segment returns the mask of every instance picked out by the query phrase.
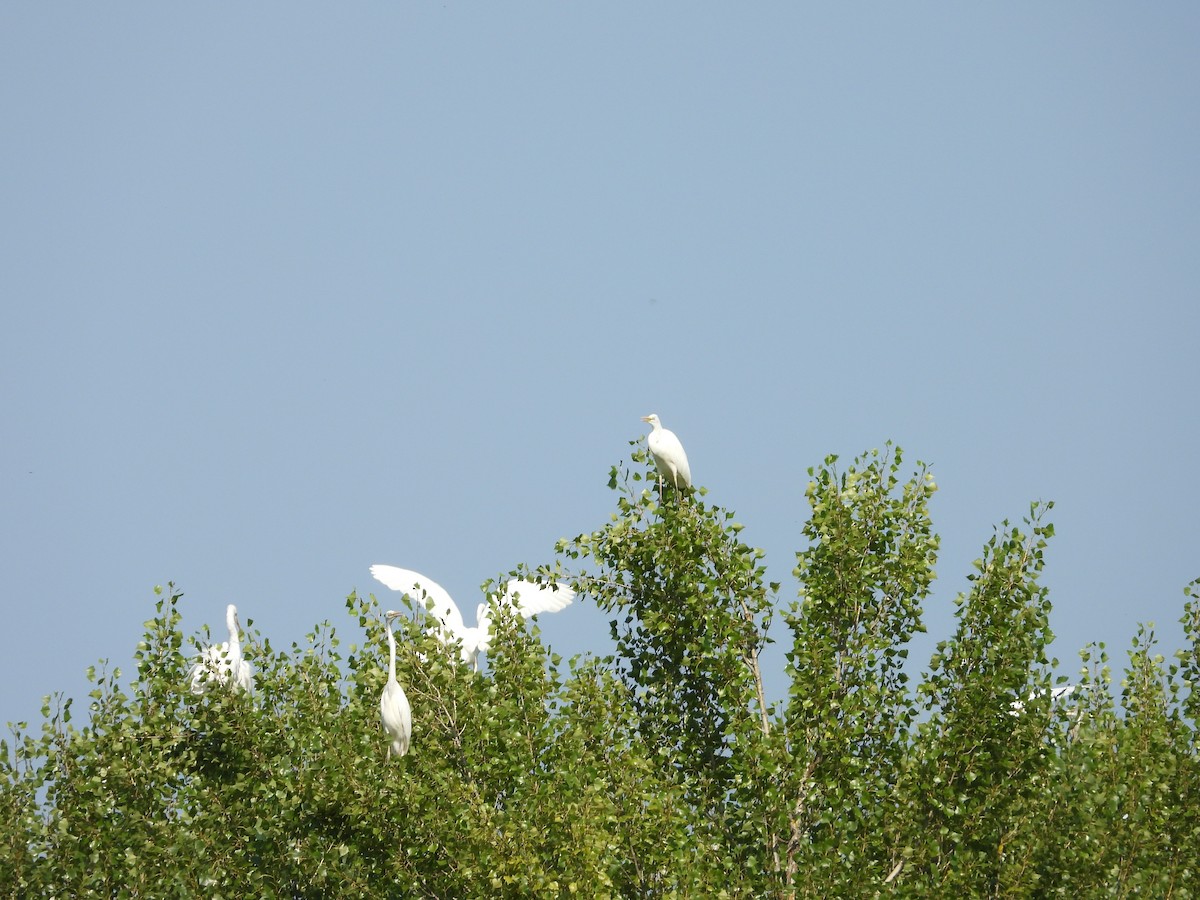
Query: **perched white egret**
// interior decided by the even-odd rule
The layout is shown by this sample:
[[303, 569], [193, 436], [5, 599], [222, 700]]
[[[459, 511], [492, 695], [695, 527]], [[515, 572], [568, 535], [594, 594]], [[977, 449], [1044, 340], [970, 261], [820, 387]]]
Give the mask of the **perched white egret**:
[[215, 681], [224, 685], [232, 685], [233, 689], [251, 693], [253, 689], [252, 667], [242, 656], [240, 641], [240, 628], [236, 605], [228, 604], [226, 614], [226, 622], [229, 633], [229, 641], [210, 646], [203, 651], [199, 659], [192, 667], [189, 674], [190, 689], [193, 694], [200, 695], [205, 693], [210, 682]]
[[642, 417], [642, 421], [652, 424], [652, 430], [647, 437], [647, 445], [660, 476], [660, 483], [664, 478], [675, 487], [690, 488], [692, 483], [687, 456], [681, 443], [673, 432], [662, 427], [659, 417], [653, 413]]
[[[429, 610], [439, 624], [431, 630], [444, 645], [451, 646], [459, 642], [462, 661], [478, 669], [478, 654], [489, 649], [491, 634], [491, 610], [488, 602], [478, 604], [475, 626], [467, 626], [459, 609], [447, 591], [431, 579], [414, 571], [388, 565], [376, 564], [370, 567], [371, 575], [387, 587], [408, 595], [422, 604], [427, 600], [433, 603]], [[526, 618], [545, 612], [557, 612], [571, 603], [575, 593], [572, 589], [562, 586], [540, 585], [534, 582], [514, 579], [505, 584], [497, 600]]]
[[385, 625], [389, 647], [389, 670], [387, 682], [381, 696], [380, 703], [381, 718], [383, 727], [389, 738], [388, 758], [405, 756], [410, 746], [412, 722], [410, 705], [406, 696], [396, 677], [396, 645], [392, 627], [392, 620], [402, 614], [394, 610], [390, 610], [385, 613]]

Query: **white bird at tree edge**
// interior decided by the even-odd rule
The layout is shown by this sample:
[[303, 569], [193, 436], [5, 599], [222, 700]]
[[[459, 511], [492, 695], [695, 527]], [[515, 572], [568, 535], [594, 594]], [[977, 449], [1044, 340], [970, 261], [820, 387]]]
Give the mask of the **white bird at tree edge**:
[[692, 484], [690, 470], [686, 454], [680, 441], [673, 432], [662, 427], [658, 414], [652, 414], [642, 417], [642, 421], [652, 424], [652, 430], [647, 437], [647, 445], [660, 476], [660, 482], [665, 479], [676, 488], [690, 488]]
[[394, 610], [390, 610], [385, 613], [385, 625], [389, 649], [389, 665], [388, 678], [380, 700], [380, 708], [383, 727], [389, 738], [388, 758], [405, 756], [410, 747], [412, 724], [410, 704], [396, 677], [396, 645], [391, 622], [402, 613]]
[[[467, 626], [460, 610], [447, 591], [433, 580], [414, 571], [383, 564], [370, 566], [371, 575], [390, 589], [406, 594], [423, 606], [429, 601], [428, 609], [439, 625], [430, 629], [445, 646], [459, 644], [461, 660], [478, 670], [478, 654], [489, 649], [491, 634], [491, 610], [488, 602], [477, 605], [477, 625]], [[506, 604], [526, 619], [543, 612], [557, 612], [572, 602], [575, 592], [564, 586], [541, 585], [531, 581], [514, 579], [506, 583], [496, 602]]]
[[229, 641], [210, 646], [203, 651], [199, 659], [189, 670], [190, 692], [199, 696], [205, 693], [210, 682], [215, 681], [224, 685], [232, 685], [234, 689], [250, 693], [253, 689], [252, 667], [242, 656], [240, 640], [240, 627], [236, 605], [228, 604], [226, 614], [226, 622], [229, 633]]

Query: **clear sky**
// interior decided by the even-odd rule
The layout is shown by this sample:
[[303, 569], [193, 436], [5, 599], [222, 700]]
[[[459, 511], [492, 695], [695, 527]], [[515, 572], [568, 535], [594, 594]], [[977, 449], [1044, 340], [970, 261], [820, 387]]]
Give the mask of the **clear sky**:
[[[59, 689], [85, 701], [85, 668], [103, 657], [128, 670], [158, 583], [183, 588], [186, 630], [221, 629], [226, 602], [284, 647], [328, 617], [354, 642], [364, 638], [342, 605], [350, 590], [376, 590], [367, 566], [380, 561], [423, 571], [472, 610], [481, 582], [514, 566], [552, 561], [554, 540], [603, 526], [615, 501], [605, 482], [653, 410], [679, 435], [710, 501], [734, 509], [791, 603], [808, 466], [893, 442], [931, 465], [941, 488], [932, 508], [943, 546], [924, 650], [953, 630], [952, 602], [995, 523], [1024, 516], [1035, 498], [1057, 501], [1047, 574], [1057, 655], [1069, 675], [1085, 642], [1105, 640], [1120, 664], [1139, 621], [1155, 620], [1167, 654], [1181, 643], [1182, 586], [1200, 573], [1197, 389], [1200, 385], [1200, 4], [384, 3], [263, 4], [5, 4], [0, 11], [0, 583], [6, 651], [0, 658], [0, 721], [35, 718], [43, 695]], [[586, 599], [540, 622], [547, 641], [563, 655], [608, 648], [606, 621]], [[773, 656], [768, 688], [783, 693], [782, 659]]]

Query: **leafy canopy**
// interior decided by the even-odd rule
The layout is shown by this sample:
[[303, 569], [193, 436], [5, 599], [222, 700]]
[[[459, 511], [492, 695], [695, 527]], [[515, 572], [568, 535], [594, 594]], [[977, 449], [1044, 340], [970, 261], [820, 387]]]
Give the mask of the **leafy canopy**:
[[[1200, 891], [1200, 758], [1195, 726], [1200, 709], [1199, 583], [1188, 586], [1183, 621], [1190, 646], [1167, 663], [1148, 625], [1135, 636], [1118, 684], [1104, 646], [1085, 647], [1074, 692], [1053, 700], [1049, 593], [1039, 581], [1052, 529], [1047, 502], [994, 530], [956, 602], [956, 624], [913, 683], [908, 642], [923, 626], [939, 545], [928, 509], [937, 486], [925, 465], [906, 473], [900, 449], [889, 445], [842, 466], [835, 456], [809, 470], [807, 519], [796, 560], [801, 596], [786, 605], [732, 513], [708, 502], [706, 491], [662, 489], [642, 450], [610, 473], [617, 506], [607, 524], [558, 544], [555, 565], [511, 574], [568, 583], [610, 616], [614, 652], [564, 662], [541, 645], [536, 627], [498, 610], [488, 666], [477, 675], [426, 633], [418, 614], [398, 624], [398, 673], [414, 712], [411, 754], [389, 762], [377, 712], [387, 664], [383, 619], [374, 597], [349, 596], [342, 629], [323, 621], [300, 643], [278, 649], [247, 620], [245, 653], [256, 669], [255, 693], [187, 692], [187, 672], [196, 651], [179, 631], [181, 592], [160, 589], [128, 679], [105, 662], [88, 671], [94, 686], [81, 724], [71, 698], [47, 697], [38, 730], [19, 723], [0, 745], [0, 896], [155, 897], [831, 897], [1196, 896]], [[787, 696], [771, 704], [764, 694], [761, 655], [774, 625], [787, 633]]]

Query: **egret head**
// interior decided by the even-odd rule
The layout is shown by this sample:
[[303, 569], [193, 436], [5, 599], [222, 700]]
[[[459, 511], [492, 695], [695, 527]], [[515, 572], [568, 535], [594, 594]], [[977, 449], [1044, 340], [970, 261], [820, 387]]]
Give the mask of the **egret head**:
[[385, 612], [385, 616], [386, 620], [390, 622], [393, 619], [398, 617], [402, 615], [401, 611], [393, 610], [389, 610]]
[[642, 421], [649, 423], [653, 426], [656, 426], [660, 424], [660, 421], [658, 415], [652, 412], [651, 414], [641, 417]]

